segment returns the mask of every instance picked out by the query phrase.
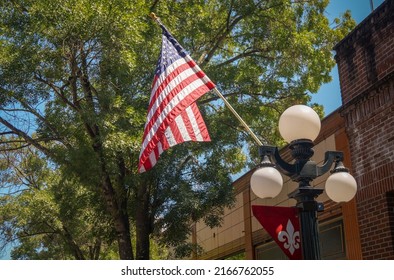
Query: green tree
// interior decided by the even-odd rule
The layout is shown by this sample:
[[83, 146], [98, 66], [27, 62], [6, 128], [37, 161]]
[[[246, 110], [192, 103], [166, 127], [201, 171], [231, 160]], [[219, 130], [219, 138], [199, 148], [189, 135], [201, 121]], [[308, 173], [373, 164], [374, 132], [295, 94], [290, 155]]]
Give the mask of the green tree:
[[[163, 246], [176, 247], [182, 256], [196, 249], [187, 242], [191, 222], [203, 219], [210, 226], [220, 225], [223, 207], [233, 204], [231, 175], [240, 171], [256, 157], [254, 144], [215, 95], [205, 95], [199, 103], [213, 141], [209, 143], [184, 143], [165, 152], [155, 168], [144, 174], [137, 174], [136, 169], [153, 72], [159, 52], [160, 29], [146, 16], [152, 11], [156, 12], [178, 40], [190, 53], [257, 134], [266, 142], [278, 142], [276, 126], [278, 116], [288, 105], [310, 102], [309, 93], [317, 92], [321, 84], [330, 80], [329, 73], [334, 64], [331, 49], [354, 25], [348, 13], [331, 26], [324, 14], [328, 0], [296, 1], [275, 0], [257, 1], [211, 0], [207, 1], [45, 0], [0, 0], [0, 41], [0, 145], [2, 173], [9, 174], [7, 184], [26, 178], [16, 172], [16, 161], [8, 160], [24, 150], [23, 158], [28, 158], [28, 150], [34, 152], [34, 159], [47, 173], [32, 168], [31, 175], [42, 178], [42, 187], [36, 189], [30, 185], [17, 194], [2, 196], [0, 220], [5, 241], [10, 236], [18, 238], [19, 244], [13, 252], [14, 258], [114, 258], [114, 242], [117, 249], [116, 257], [123, 259], [146, 259], [150, 257], [150, 244], [153, 238]], [[47, 221], [61, 242], [56, 246], [55, 235], [48, 229], [38, 235], [38, 228], [26, 228]], [[249, 145], [252, 156], [247, 156]], [[33, 235], [23, 234], [25, 230]]]
[[34, 147], [28, 147], [1, 158], [0, 181], [4, 193], [0, 200], [0, 232], [1, 244], [6, 245], [9, 241], [18, 244], [12, 252], [12, 257], [18, 259], [99, 259], [116, 257], [115, 235], [108, 216], [100, 203], [96, 203], [101, 199], [96, 192], [84, 186], [78, 181], [79, 179], [62, 173], [62, 168], [51, 168]]

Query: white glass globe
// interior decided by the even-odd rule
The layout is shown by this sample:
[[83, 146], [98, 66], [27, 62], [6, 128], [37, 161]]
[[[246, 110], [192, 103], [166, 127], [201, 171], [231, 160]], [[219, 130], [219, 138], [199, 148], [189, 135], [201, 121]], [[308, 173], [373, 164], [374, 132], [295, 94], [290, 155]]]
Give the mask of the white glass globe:
[[347, 202], [351, 200], [355, 195], [357, 191], [357, 185], [356, 181], [352, 175], [346, 172], [336, 172], [329, 176], [329, 177], [326, 181], [325, 185], [325, 189], [327, 194], [330, 199], [336, 202]]
[[261, 167], [254, 172], [251, 177], [250, 185], [252, 190], [255, 195], [261, 198], [273, 198], [277, 196], [281, 192], [283, 184], [283, 180], [281, 175], [278, 170], [273, 167]]
[[321, 126], [320, 118], [316, 112], [311, 108], [307, 106], [303, 105], [295, 105], [290, 107], [284, 111], [279, 120], [279, 129], [280, 133], [284, 140], [289, 143], [295, 140], [300, 139], [308, 139], [312, 141], [316, 139], [319, 134]]

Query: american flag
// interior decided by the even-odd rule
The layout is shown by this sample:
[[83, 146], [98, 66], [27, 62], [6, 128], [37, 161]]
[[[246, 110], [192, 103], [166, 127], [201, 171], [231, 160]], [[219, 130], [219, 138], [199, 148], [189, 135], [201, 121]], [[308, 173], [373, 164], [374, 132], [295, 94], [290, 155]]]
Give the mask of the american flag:
[[200, 112], [196, 104], [197, 99], [215, 87], [211, 81], [161, 23], [162, 32], [162, 45], [161, 52], [155, 73], [148, 110], [147, 119], [145, 126], [140, 156], [138, 169], [140, 173], [147, 171], [155, 165], [159, 157], [166, 149], [180, 143], [187, 141], [210, 141], [208, 131]]

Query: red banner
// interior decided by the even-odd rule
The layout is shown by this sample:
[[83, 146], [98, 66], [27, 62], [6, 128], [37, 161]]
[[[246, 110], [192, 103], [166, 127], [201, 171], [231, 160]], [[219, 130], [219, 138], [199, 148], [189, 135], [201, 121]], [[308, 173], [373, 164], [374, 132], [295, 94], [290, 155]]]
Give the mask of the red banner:
[[290, 260], [298, 260], [302, 259], [302, 254], [300, 230], [300, 226], [298, 214], [298, 208], [294, 207], [261, 206], [253, 205], [252, 210], [253, 214], [263, 227], [267, 231]]

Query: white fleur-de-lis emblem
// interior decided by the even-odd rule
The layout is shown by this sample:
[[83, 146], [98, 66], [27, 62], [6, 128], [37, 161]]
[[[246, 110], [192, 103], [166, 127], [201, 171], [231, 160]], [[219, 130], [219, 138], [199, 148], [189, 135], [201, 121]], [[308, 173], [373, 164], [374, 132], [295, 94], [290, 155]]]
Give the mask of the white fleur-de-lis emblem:
[[292, 256], [294, 254], [295, 250], [300, 248], [300, 232], [298, 231], [294, 232], [294, 227], [290, 220], [290, 218], [287, 223], [286, 230], [287, 231], [280, 231], [278, 234], [278, 239], [279, 241], [284, 243], [284, 248], [289, 250]]

